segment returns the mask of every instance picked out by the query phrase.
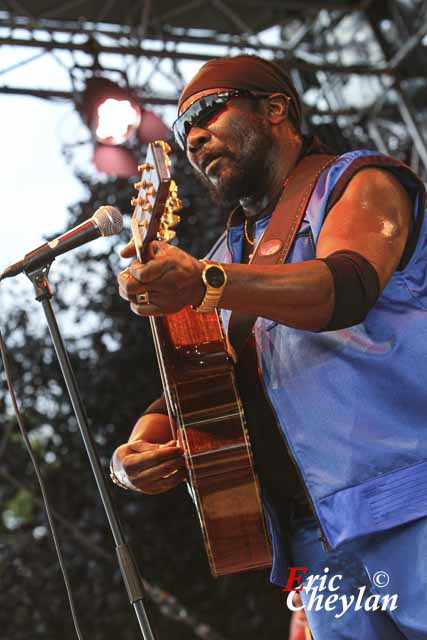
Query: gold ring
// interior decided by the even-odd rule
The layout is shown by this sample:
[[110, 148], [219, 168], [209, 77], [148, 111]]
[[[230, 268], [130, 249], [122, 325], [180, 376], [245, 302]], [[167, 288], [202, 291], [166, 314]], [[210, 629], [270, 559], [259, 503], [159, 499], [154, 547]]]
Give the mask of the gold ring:
[[146, 293], [138, 294], [135, 296], [136, 304], [139, 305], [149, 305], [150, 303], [149, 296], [148, 292], [144, 292]]

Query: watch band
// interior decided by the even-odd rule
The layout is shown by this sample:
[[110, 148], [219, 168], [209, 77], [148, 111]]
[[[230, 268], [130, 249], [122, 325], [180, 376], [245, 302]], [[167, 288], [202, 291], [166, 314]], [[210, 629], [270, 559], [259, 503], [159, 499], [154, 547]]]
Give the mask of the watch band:
[[123, 471], [115, 471], [113, 461], [113, 456], [110, 462], [110, 478], [113, 483], [119, 487], [125, 490], [131, 490], [142, 493], [142, 491], [133, 485], [129, 480], [125, 472]]
[[[201, 313], [209, 313], [213, 311], [217, 308], [227, 281], [227, 275], [221, 264], [213, 261], [201, 260], [201, 262], [205, 265], [201, 275], [204, 284], [206, 288], [202, 302], [197, 307], [193, 307], [196, 312]], [[207, 282], [206, 277], [206, 271], [210, 266], [214, 266], [220, 269], [224, 275], [224, 282], [222, 286], [218, 287], [214, 287]]]
[[114, 484], [115, 484], [121, 488], [126, 490], [130, 490], [130, 487], [123, 483], [125, 482], [119, 478], [114, 469], [113, 465], [113, 461], [111, 459], [110, 466], [110, 478]]

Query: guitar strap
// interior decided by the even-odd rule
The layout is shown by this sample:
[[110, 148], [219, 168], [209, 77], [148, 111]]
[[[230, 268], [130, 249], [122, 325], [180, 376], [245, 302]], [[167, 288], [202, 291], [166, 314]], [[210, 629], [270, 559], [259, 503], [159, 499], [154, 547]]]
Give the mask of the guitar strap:
[[[337, 156], [322, 154], [314, 154], [305, 157], [298, 163], [288, 178], [283, 191], [266, 228], [256, 247], [250, 263], [260, 265], [273, 265], [285, 262], [301, 223], [312, 192], [322, 171], [335, 160]], [[240, 355], [250, 335], [257, 316], [250, 316], [232, 311], [228, 327], [228, 341], [235, 353]]]

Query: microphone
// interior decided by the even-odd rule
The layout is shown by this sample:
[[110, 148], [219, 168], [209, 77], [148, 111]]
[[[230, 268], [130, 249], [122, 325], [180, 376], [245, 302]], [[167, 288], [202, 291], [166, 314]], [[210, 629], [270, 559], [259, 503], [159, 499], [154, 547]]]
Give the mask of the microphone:
[[17, 275], [22, 272], [30, 273], [52, 262], [56, 256], [64, 253], [88, 242], [100, 236], [108, 236], [117, 234], [121, 231], [123, 224], [123, 219], [121, 214], [115, 207], [109, 206], [103, 206], [98, 208], [91, 218], [47, 243], [26, 254], [23, 259], [8, 266], [0, 275], [0, 280]]

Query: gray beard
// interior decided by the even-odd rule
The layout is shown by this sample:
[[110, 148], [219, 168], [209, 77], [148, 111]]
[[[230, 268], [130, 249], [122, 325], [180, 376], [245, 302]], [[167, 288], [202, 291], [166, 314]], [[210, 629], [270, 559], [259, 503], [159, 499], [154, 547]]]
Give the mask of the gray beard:
[[236, 140], [241, 152], [240, 156], [231, 158], [233, 165], [233, 173], [225, 176], [215, 185], [203, 174], [197, 174], [202, 183], [207, 187], [212, 201], [223, 206], [234, 206], [242, 199], [250, 198], [255, 199], [261, 198], [265, 193], [269, 184], [269, 177], [273, 160], [273, 139], [269, 130], [265, 127], [263, 122], [258, 121], [257, 126], [252, 128], [249, 135], [243, 135], [240, 131], [235, 133]]

